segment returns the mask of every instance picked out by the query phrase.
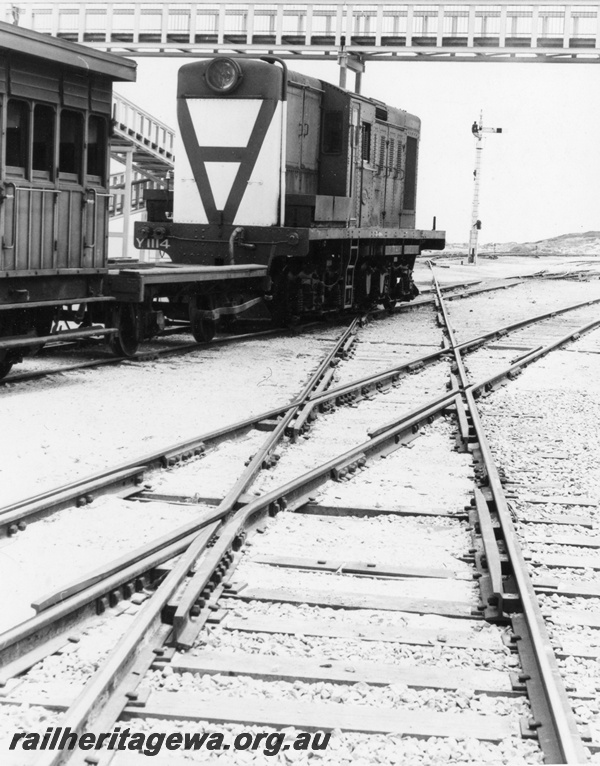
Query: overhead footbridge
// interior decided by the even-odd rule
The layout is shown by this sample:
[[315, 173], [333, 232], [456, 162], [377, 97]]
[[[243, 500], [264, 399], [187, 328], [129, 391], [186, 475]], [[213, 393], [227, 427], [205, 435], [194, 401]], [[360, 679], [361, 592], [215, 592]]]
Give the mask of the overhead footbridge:
[[205, 56], [228, 51], [255, 53], [267, 52], [286, 58], [317, 59], [335, 57], [342, 51], [361, 60], [479, 61], [588, 62], [600, 61], [600, 3], [592, 0], [531, 2], [486, 2], [471, 0], [453, 3], [436, 0], [426, 3], [380, 1], [367, 3], [345, 2], [341, 0], [313, 0], [309, 2], [243, 2], [239, 0], [164, 3], [117, 0], [89, 0], [60, 3], [36, 0], [16, 0], [10, 12], [20, 24], [51, 35], [134, 56]]

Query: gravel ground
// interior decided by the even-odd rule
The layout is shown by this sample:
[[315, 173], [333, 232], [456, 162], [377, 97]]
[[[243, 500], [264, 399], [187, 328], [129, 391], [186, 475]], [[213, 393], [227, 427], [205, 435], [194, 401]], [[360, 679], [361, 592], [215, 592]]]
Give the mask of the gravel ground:
[[[0, 418], [14, 438], [0, 454], [0, 505], [163, 445], [203, 433], [290, 400], [340, 331], [331, 329], [307, 336], [256, 341], [238, 346], [203, 348], [191, 356], [64, 375], [24, 385], [4, 387], [0, 403]], [[598, 452], [596, 383], [600, 358], [576, 354], [590, 340], [582, 339], [568, 352], [560, 352], [535, 366], [528, 394], [540, 407], [540, 417], [530, 421], [514, 410], [510, 396], [531, 372], [484, 402], [483, 410], [508, 477], [524, 479], [529, 492], [537, 485], [522, 469], [546, 474], [538, 480], [559, 485], [561, 494], [598, 496]], [[457, 510], [469, 502], [473, 475], [469, 454], [454, 452], [455, 424], [442, 420], [424, 428], [419, 439], [347, 481], [329, 485], [319, 498], [326, 505], [391, 508], [409, 505]], [[498, 645], [499, 630], [476, 621], [456, 620], [460, 628], [490, 642], [488, 647], [463, 649], [444, 645], [443, 639], [430, 647], [302, 635], [256, 634], [213, 627], [199, 638], [198, 647], [289, 657], [338, 659], [348, 663], [377, 660], [410, 667], [471, 668], [506, 671], [517, 669], [517, 658]], [[331, 747], [304, 760], [282, 752], [276, 762], [316, 760], [333, 764], [477, 762], [516, 764], [542, 762], [537, 743], [514, 738], [495, 746], [468, 741], [335, 734]], [[323, 452], [306, 441], [292, 461], [284, 452], [276, 468], [253, 488], [259, 492], [280, 484], [288, 477], [366, 439], [367, 430], [401, 412], [415, 392], [425, 400], [438, 393], [448, 374], [445, 363], [408, 378], [385, 396], [316, 420], [313, 435], [330, 442]], [[395, 324], [390, 317], [369, 326], [344, 374], [353, 377], [426, 352], [438, 343], [440, 332], [425, 309], [402, 315], [409, 340], [393, 336]], [[453, 321], [470, 338], [474, 321], [485, 316], [493, 329], [505, 314], [538, 311], [561, 295], [565, 304], [576, 294], [599, 292], [598, 283], [567, 283], [548, 282], [540, 299], [531, 284], [451, 304]], [[256, 447], [258, 436], [251, 434], [220, 454], [210, 455], [161, 481], [156, 489], [203, 497], [223, 492]], [[226, 606], [241, 615], [325, 617], [348, 624], [377, 624], [451, 631], [451, 620], [430, 616], [280, 605], [229, 601]], [[114, 646], [131, 615], [124, 614], [106, 634], [100, 626], [92, 641], [38, 666], [26, 683], [77, 687], [91, 673], [106, 647]], [[371, 689], [341, 684], [345, 693], [362, 704], [404, 708], [464, 705], [467, 710], [504, 704], [502, 698], [414, 693], [404, 688]], [[393, 533], [402, 541], [402, 553], [423, 566], [425, 546], [405, 544], [426, 522], [386, 517], [373, 521], [363, 539], [382, 562]], [[513, 268], [531, 272], [544, 268], [565, 269], [565, 259], [504, 259], [472, 267], [436, 268], [441, 282], [458, 281], [482, 273], [498, 275]], [[238, 572], [279, 586], [332, 588], [333, 581], [349, 583], [340, 576], [312, 572], [284, 575], [273, 568], [245, 562]], [[531, 449], [517, 455], [517, 448], [560, 432], [555, 448], [572, 452], [571, 435], [578, 436], [574, 460], [556, 462], [550, 472], [545, 457], [530, 463]], [[465, 535], [462, 523], [435, 518], [436, 534], [442, 531], [448, 545], [435, 550], [440, 562], [454, 567]], [[570, 682], [586, 678], [586, 689], [599, 684], [594, 662], [568, 657], [561, 664]], [[2, 731], [42, 725], [35, 709], [8, 711], [0, 705]], [[250, 679], [218, 679], [233, 694], [264, 694], [266, 689]], [[131, 525], [105, 515], [104, 527], [126, 547], [132, 545]], [[155, 757], [154, 763], [211, 762], [216, 754], [172, 754]], [[141, 731], [193, 730], [194, 725], [149, 721], [130, 724]], [[544, 601], [545, 609], [584, 609], [590, 600], [551, 597]], [[340, 685], [306, 684], [294, 690], [307, 698], [340, 692]], [[274, 762], [260, 753], [246, 752], [219, 757], [222, 763]], [[588, 700], [579, 703], [578, 721], [598, 726], [597, 712]], [[421, 587], [413, 582], [376, 582], [378, 592], [388, 592]], [[446, 595], [472, 598], [472, 582], [459, 580]], [[374, 588], [371, 579], [352, 577], [351, 590]], [[343, 541], [348, 520], [335, 518], [331, 526]], [[199, 680], [198, 692], [211, 696], [215, 679]], [[97, 551], [98, 534], [92, 532], [83, 552]], [[541, 508], [527, 504], [528, 512], [558, 512], [562, 507]], [[538, 426], [519, 443], [519, 427]], [[498, 403], [506, 416], [499, 431], [496, 425]], [[295, 684], [280, 684], [278, 695], [289, 695]], [[429, 281], [424, 264], [419, 264], [418, 278]], [[559, 638], [566, 627], [558, 622], [551, 628]], [[118, 755], [116, 766], [126, 764], [130, 754]], [[589, 628], [580, 627], [572, 635], [589, 636]], [[175, 683], [156, 673], [153, 682]], [[267, 544], [257, 538], [252, 554]], [[26, 684], [15, 686], [14, 693], [26, 693]], [[0, 557], [18, 543], [0, 547]], [[42, 712], [47, 726], [54, 722], [53, 716]], [[567, 386], [555, 385], [568, 372]], [[40, 524], [28, 530], [22, 540], [29, 538]], [[353, 556], [363, 548], [346, 546]], [[143, 513], [152, 515], [151, 506], [142, 505]], [[111, 543], [109, 559], [119, 552]], [[80, 533], [74, 525], [68, 541]], [[242, 727], [222, 727], [228, 731], [241, 731]], [[439, 469], [431, 476], [432, 460]], [[165, 523], [175, 526], [172, 514]]]
[[[523, 514], [530, 518], [554, 518], [566, 514], [580, 516], [593, 522], [593, 529], [575, 525], [519, 524], [518, 528], [524, 550], [532, 556], [533, 571], [534, 581], [549, 578], [591, 585], [598, 584], [600, 577], [592, 567], [572, 569], [543, 566], [548, 555], [587, 557], [591, 563], [599, 558], [597, 549], [539, 542], [541, 537], [581, 534], [584, 538], [597, 539], [600, 528], [598, 510], [600, 479], [599, 461], [600, 441], [597, 425], [600, 414], [600, 375], [600, 332], [596, 331], [572, 344], [567, 350], [558, 351], [525, 370], [517, 380], [481, 401], [482, 418], [495, 456], [510, 484], [512, 495], [511, 507], [517, 519]], [[589, 619], [600, 625], [600, 598], [568, 598], [555, 594], [539, 596], [551, 638], [557, 647], [578, 645], [585, 651], [598, 645], [599, 629], [580, 624]], [[600, 708], [597, 703], [597, 691], [600, 685], [598, 660], [569, 655], [559, 660], [560, 671], [571, 697], [575, 718], [580, 727], [587, 725], [596, 744], [600, 742]], [[527, 502], [530, 496], [548, 497], [548, 503]], [[595, 505], [577, 506], [577, 500], [592, 501]], [[557, 498], [569, 498], [574, 504], [561, 503]], [[600, 755], [595, 754], [591, 760], [599, 763]], [[591, 286], [578, 285], [582, 293]], [[569, 291], [569, 299], [576, 293]]]
[[[372, 595], [393, 598], [417, 598], [470, 603], [475, 607], [477, 603], [478, 591], [475, 581], [431, 579], [425, 578], [391, 578], [387, 579], [331, 573], [310, 572], [250, 563], [241, 563], [236, 572], [236, 581], [247, 582], [253, 587], [275, 588], [284, 595], [296, 593], [305, 589], [337, 593], [350, 592], [366, 596]], [[413, 556], [403, 557], [395, 563], [405, 563], [410, 566], [419, 566], [419, 562], [423, 563], [422, 545], [419, 550], [411, 551]], [[428, 559], [435, 559], [436, 554], [443, 556], [444, 551], [437, 548], [428, 550]]]
[[589, 568], [588, 569], [580, 568], [548, 567], [542, 565], [538, 565], [534, 560], [531, 564], [535, 567], [533, 571], [534, 581], [551, 579], [559, 582], [562, 581], [576, 582], [590, 586], [595, 586], [600, 588], [600, 579], [596, 570]]
[[381, 515], [370, 518], [315, 516], [308, 520], [303, 515], [286, 513], [279, 515], [267, 527], [265, 533], [254, 537], [248, 553], [250, 559], [263, 555], [292, 556], [304, 555], [312, 559], [330, 558], [334, 561], [341, 560], [339, 551], [343, 551], [343, 561], [376, 562], [380, 567], [385, 564], [396, 566], [415, 561], [414, 566], [444, 568], [450, 573], [455, 572], [469, 578], [473, 569], [455, 557], [463, 554], [469, 539], [463, 522], [445, 518], [401, 517], [390, 515]]
[[451, 712], [469, 712], [485, 715], [507, 716], [517, 722], [520, 716], [527, 715], [530, 709], [526, 698], [479, 695], [468, 689], [455, 692], [430, 689], [416, 690], [403, 683], [395, 683], [385, 686], [374, 686], [361, 682], [354, 684], [294, 681], [265, 681], [249, 677], [184, 673], [173, 673], [169, 667], [162, 670], [151, 671], [144, 680], [144, 686], [152, 690], [189, 693], [199, 700], [209, 700], [214, 696], [250, 699], [272, 699], [310, 703], [331, 702], [342, 705], [357, 705], [386, 710], [412, 711], [427, 710], [438, 713]]
[[[3, 541], [0, 550], [0, 576], [3, 586], [0, 590], [0, 630], [4, 630], [35, 615], [30, 605], [33, 600], [110, 561], [164, 534], [198, 515], [198, 509], [161, 503], [128, 503], [118, 498], [105, 496], [82, 508], [72, 508], [28, 526], [25, 532]], [[65, 543], [68, 539], [68, 564], [65, 560]]]
[[[372, 465], [349, 481], [328, 484], [321, 494], [318, 501], [324, 505], [341, 507], [394, 509], [404, 507], [435, 509], [442, 509], [448, 512], [462, 511], [469, 503], [472, 496], [473, 472], [470, 455], [453, 451], [456, 437], [455, 424], [449, 420], [441, 419], [423, 428], [419, 438]], [[432, 474], [430, 466], [436, 464], [436, 472]]]
[[502, 630], [496, 626], [479, 620], [449, 618], [435, 615], [363, 609], [359, 610], [341, 608], [310, 606], [305, 604], [293, 605], [284, 603], [234, 600], [227, 601], [228, 612], [237, 617], [258, 619], [290, 619], [317, 622], [325, 627], [350, 626], [358, 628], [405, 629], [412, 631], [427, 630], [435, 634], [437, 640], [443, 644], [457, 634], [468, 636], [472, 644], [491, 650], [507, 654], [506, 645], [501, 640]]
[[8, 746], [14, 733], [23, 731], [44, 733], [47, 726], [61, 726], [61, 714], [32, 703], [46, 701], [70, 704], [81, 691], [85, 683], [96, 671], [102, 659], [128, 629], [140, 606], [123, 602], [127, 609], [116, 618], [114, 611], [88, 620], [83, 631], [77, 634], [77, 640], [65, 644], [60, 654], [51, 655], [35, 665], [25, 676], [10, 680], [0, 691], [0, 698], [5, 695], [11, 698], [24, 700], [30, 704], [18, 705], [0, 704], [0, 761], [3, 766], [24, 766], [35, 760], [35, 754], [21, 750], [9, 751]]
[[336, 385], [343, 385], [355, 379], [372, 374], [374, 370], [384, 370], [410, 361], [440, 348], [442, 334], [431, 308], [424, 307], [417, 310], [383, 318], [370, 322], [360, 331], [357, 342], [353, 348], [351, 357], [339, 369], [336, 375]]
[[[447, 303], [450, 319], [458, 341], [460, 342], [527, 317], [564, 307], [578, 302], [600, 298], [600, 285], [599, 281], [583, 282], [570, 282], [567, 290], [563, 281], [528, 280], [505, 291], [483, 293], [464, 300], [454, 300]], [[508, 338], [502, 339], [517, 346], [519, 337], [530, 335], [534, 332], [532, 328], [524, 328]]]
[[[5, 387], [0, 396], [0, 420], [11, 437], [0, 446], [0, 506], [88, 475], [93, 471], [143, 455], [158, 447], [188, 439], [286, 403], [295, 396], [327, 351], [327, 342], [315, 342], [308, 336], [272, 338], [235, 345], [201, 349], [189, 355], [142, 363], [128, 363], [120, 366], [70, 372], [46, 379]], [[330, 332], [332, 339], [339, 336], [341, 329]]]
[[8, 687], [11, 697], [27, 700], [38, 694], [47, 699], [73, 699], [96, 670], [102, 660], [129, 629], [140, 606], [126, 602], [122, 604], [128, 608], [117, 615], [113, 612], [107, 612], [103, 615], [89, 620], [88, 625], [84, 632], [78, 635], [76, 642], [66, 643], [59, 654], [50, 655], [33, 667], [23, 678], [12, 681], [14, 688]]
[[244, 469], [245, 465], [264, 443], [268, 434], [264, 432], [252, 429], [245, 435], [230, 441], [224, 442], [211, 449], [198, 461], [192, 461], [183, 465], [172, 471], [160, 471], [152, 480], [152, 490], [158, 493], [192, 498], [222, 498], [231, 488], [236, 479]]
[[[529, 763], [542, 763], [539, 752], [531, 740], [523, 742], [516, 738], [507, 740], [497, 745], [471, 740], [457, 740], [449, 738], [432, 738], [424, 740], [396, 735], [368, 735], [344, 733], [335, 730], [326, 750], [306, 752], [282, 751], [275, 756], [266, 756], [260, 750], [217, 753], [204, 750], [199, 753], [173, 751], [166, 758], [160, 755], [153, 758], [153, 763], [162, 766], [192, 763], [213, 764], [255, 764], [261, 766], [274, 763], [281, 764], [322, 764], [326, 766], [368, 766], [375, 764], [403, 766], [408, 763], [423, 766], [434, 766], [439, 763], [506, 764], [513, 766]], [[170, 721], [132, 719], [129, 724], [133, 731], [152, 731], [177, 730], [181, 732], [221, 732], [229, 743], [239, 734], [246, 731], [255, 734], [276, 731], [267, 727], [241, 726], [234, 725], [218, 726], [204, 722], [174, 724]], [[113, 762], [117, 766], [138, 766], [139, 757], [120, 753]], [[290, 728], [281, 730], [292, 743], [299, 730]]]
[[461, 649], [440, 644], [430, 647], [421, 646], [417, 647], [391, 642], [364, 642], [357, 640], [316, 636], [301, 636], [277, 634], [258, 634], [228, 630], [216, 626], [198, 638], [195, 648], [191, 650], [193, 655], [196, 649], [203, 650], [241, 651], [246, 653], [282, 657], [337, 660], [349, 663], [367, 661], [374, 661], [408, 667], [424, 666], [445, 669], [482, 669], [509, 672], [518, 666], [518, 661], [510, 652], [500, 653], [484, 649]]

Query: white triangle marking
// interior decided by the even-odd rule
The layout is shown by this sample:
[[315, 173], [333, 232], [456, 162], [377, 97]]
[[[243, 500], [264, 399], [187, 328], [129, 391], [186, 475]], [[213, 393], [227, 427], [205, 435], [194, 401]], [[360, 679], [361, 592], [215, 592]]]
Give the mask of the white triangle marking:
[[241, 163], [237, 162], [206, 162], [205, 166], [217, 210], [222, 211], [226, 204]]
[[262, 104], [262, 99], [243, 100], [239, 99], [195, 99], [189, 98], [187, 102], [199, 145], [203, 147], [246, 147], [248, 143]]

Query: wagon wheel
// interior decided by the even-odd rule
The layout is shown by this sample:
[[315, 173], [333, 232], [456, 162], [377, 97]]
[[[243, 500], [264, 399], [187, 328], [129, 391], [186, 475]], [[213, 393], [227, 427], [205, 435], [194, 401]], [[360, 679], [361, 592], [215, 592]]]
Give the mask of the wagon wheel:
[[46, 336], [51, 334], [52, 329], [54, 322], [54, 308], [49, 309], [42, 309], [36, 312], [35, 319], [35, 329], [38, 336]]
[[384, 297], [382, 302], [386, 311], [392, 313], [395, 307], [396, 303], [396, 299], [392, 298], [389, 294]]
[[212, 310], [214, 305], [214, 301], [211, 296], [192, 296], [189, 303], [189, 316], [193, 337], [199, 343], [209, 343], [213, 338], [216, 331], [217, 320], [210, 316], [206, 316], [203, 312]]
[[118, 303], [114, 305], [112, 312], [112, 320], [113, 326], [117, 328], [118, 332], [110, 337], [108, 342], [111, 350], [117, 356], [131, 357], [136, 353], [142, 338], [142, 325], [140, 309], [138, 305], [131, 303]]
[[[0, 349], [0, 379], [4, 378], [10, 371], [15, 361], [18, 361], [18, 355], [12, 350], [4, 350]], [[0, 339], [3, 336], [9, 336], [13, 333], [10, 330], [10, 322], [8, 325], [4, 324], [4, 325], [0, 319]]]
[[12, 369], [13, 363], [12, 361], [8, 361], [2, 360], [4, 361], [0, 361], [0, 379], [3, 379], [10, 371]]

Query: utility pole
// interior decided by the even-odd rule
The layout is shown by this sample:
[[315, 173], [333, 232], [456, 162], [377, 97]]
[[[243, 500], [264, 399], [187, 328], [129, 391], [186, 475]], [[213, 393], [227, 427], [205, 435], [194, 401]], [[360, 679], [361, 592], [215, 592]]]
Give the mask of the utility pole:
[[479, 122], [475, 121], [472, 126], [471, 130], [476, 139], [475, 167], [474, 172], [474, 188], [469, 246], [468, 263], [477, 264], [478, 244], [478, 233], [481, 228], [481, 222], [478, 217], [481, 170], [481, 165], [483, 145], [483, 133], [502, 133], [502, 128], [491, 128], [483, 127], [483, 122], [482, 113], [480, 113]]

